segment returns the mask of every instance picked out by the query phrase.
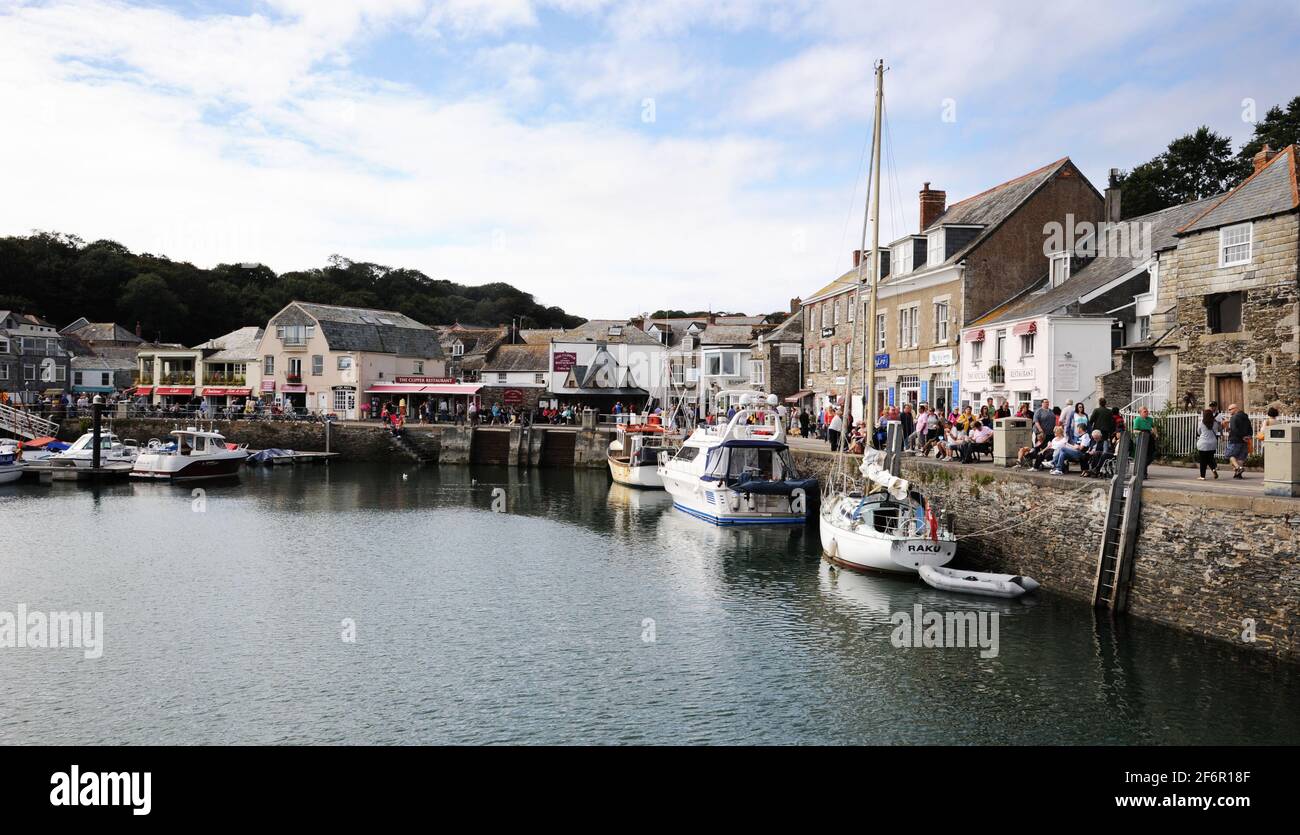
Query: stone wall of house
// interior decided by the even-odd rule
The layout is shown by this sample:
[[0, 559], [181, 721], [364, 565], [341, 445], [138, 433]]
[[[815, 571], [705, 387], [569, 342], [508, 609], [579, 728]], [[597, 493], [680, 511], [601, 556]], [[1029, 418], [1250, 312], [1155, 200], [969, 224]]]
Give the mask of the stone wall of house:
[[766, 390], [782, 399], [803, 389], [801, 374], [801, 356], [802, 346], [798, 343], [784, 343], [794, 348], [795, 352], [789, 356], [782, 354], [782, 343], [763, 343], [764, 355], [762, 359], [766, 360], [767, 376]]
[[1128, 353], [1122, 352], [1113, 352], [1113, 370], [1107, 374], [1099, 375], [1096, 379], [1095, 389], [1100, 397], [1104, 397], [1109, 405], [1116, 408], [1121, 408], [1132, 400], [1132, 393], [1133, 367]]
[[[1244, 375], [1245, 399], [1250, 409], [1258, 409], [1277, 400], [1290, 407], [1300, 402], [1300, 215], [1289, 214], [1254, 222], [1251, 263], [1230, 267], [1219, 267], [1219, 230], [1203, 232], [1181, 239], [1171, 271], [1161, 278], [1161, 298], [1172, 295], [1181, 342], [1178, 363], [1177, 394], [1190, 392], [1207, 401], [1215, 398], [1215, 375]], [[1230, 333], [1209, 333], [1206, 295], [1242, 291], [1242, 330]]]
[[529, 411], [533, 410], [544, 395], [548, 396], [545, 388], [504, 385], [484, 385], [479, 392], [480, 401], [489, 411], [492, 405], [498, 403], [502, 404], [503, 408], [507, 407], [505, 392], [509, 390], [523, 393], [522, 408]]
[[[845, 391], [846, 365], [846, 353], [850, 348], [852, 325], [847, 318], [852, 296], [852, 292], [845, 292], [825, 300], [806, 305], [803, 309], [805, 338], [803, 347], [804, 355], [804, 385], [799, 387], [811, 389], [816, 393], [818, 408], [823, 402], [826, 395], [833, 393], [842, 397]], [[816, 310], [817, 328], [811, 328], [808, 322]], [[833, 328], [833, 334], [825, 338], [821, 337], [822, 329]], [[836, 346], [840, 351], [840, 359], [837, 368], [834, 362]], [[834, 311], [839, 308], [839, 325], [834, 324]], [[817, 360], [813, 362], [809, 353], [817, 350]], [[824, 347], [825, 362], [821, 361]]]
[[[1223, 642], [1300, 663], [1300, 500], [1147, 488], [1144, 492], [1140, 534], [1129, 598], [1129, 614]], [[922, 485], [940, 507], [954, 512], [961, 541], [958, 565], [986, 571], [1028, 574], [1051, 590], [1090, 605], [1107, 497], [1106, 484], [1087, 480], [905, 458], [904, 475]], [[824, 475], [833, 459], [828, 453], [796, 453], [797, 465], [813, 474]], [[1253, 620], [1253, 643], [1241, 638]]]

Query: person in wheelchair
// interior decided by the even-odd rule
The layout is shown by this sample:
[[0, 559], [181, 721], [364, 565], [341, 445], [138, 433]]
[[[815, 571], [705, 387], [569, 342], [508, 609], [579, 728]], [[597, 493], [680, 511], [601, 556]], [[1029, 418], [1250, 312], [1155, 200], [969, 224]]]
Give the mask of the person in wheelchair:
[[1104, 435], [1101, 430], [1095, 430], [1091, 433], [1092, 443], [1082, 473], [1083, 477], [1103, 477], [1106, 470], [1110, 469], [1113, 473], [1113, 465], [1106, 466], [1116, 457], [1114, 451], [1114, 443], [1103, 443]]

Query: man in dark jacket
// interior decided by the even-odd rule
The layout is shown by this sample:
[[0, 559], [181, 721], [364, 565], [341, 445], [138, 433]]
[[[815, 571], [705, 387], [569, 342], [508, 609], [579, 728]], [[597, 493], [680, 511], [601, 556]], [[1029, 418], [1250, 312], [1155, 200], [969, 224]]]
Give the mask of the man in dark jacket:
[[1111, 440], [1116, 431], [1114, 411], [1108, 408], [1105, 397], [1099, 399], [1098, 404], [1089, 418], [1088, 427], [1089, 432], [1100, 432], [1102, 441], [1101, 454], [1106, 454], [1110, 452]]

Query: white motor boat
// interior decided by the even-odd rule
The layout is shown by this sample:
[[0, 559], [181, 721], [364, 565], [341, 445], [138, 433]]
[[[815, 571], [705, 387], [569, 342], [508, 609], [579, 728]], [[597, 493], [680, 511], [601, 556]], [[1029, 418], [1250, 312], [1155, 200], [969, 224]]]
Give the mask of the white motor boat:
[[24, 464], [19, 458], [17, 443], [0, 443], [0, 485], [16, 481], [22, 477], [24, 470]]
[[659, 454], [664, 451], [675, 452], [676, 443], [670, 443], [667, 432], [656, 416], [652, 416], [647, 423], [619, 423], [616, 427], [616, 436], [609, 446], [607, 459], [612, 478], [618, 484], [635, 487], [663, 490], [664, 484], [657, 471]]
[[172, 440], [165, 443], [152, 438], [136, 459], [131, 474], [132, 478], [140, 478], [184, 482], [237, 476], [248, 454], [246, 447], [228, 444], [223, 436], [215, 431], [190, 427], [170, 432]]
[[[48, 455], [43, 460], [52, 466], [88, 468], [94, 465], [94, 432], [87, 432], [81, 436], [66, 450]], [[123, 441], [109, 431], [101, 431], [99, 447], [101, 465], [110, 465], [120, 463], [133, 463], [139, 453], [139, 443], [134, 440]]]
[[775, 410], [776, 396], [746, 390], [718, 392], [721, 400], [737, 399], [740, 405], [728, 422], [718, 425], [700, 425], [674, 454], [661, 453], [657, 471], [672, 499], [675, 508], [716, 525], [805, 524], [809, 505], [819, 489], [816, 478], [800, 478], [785, 441], [785, 427]]
[[820, 530], [823, 553], [835, 564], [853, 569], [915, 574], [920, 566], [944, 566], [954, 558], [958, 543], [953, 532], [941, 524], [929, 502], [917, 488], [882, 467], [883, 453], [868, 449], [860, 470], [866, 480], [864, 490], [850, 490], [833, 495], [824, 501], [820, 516]]

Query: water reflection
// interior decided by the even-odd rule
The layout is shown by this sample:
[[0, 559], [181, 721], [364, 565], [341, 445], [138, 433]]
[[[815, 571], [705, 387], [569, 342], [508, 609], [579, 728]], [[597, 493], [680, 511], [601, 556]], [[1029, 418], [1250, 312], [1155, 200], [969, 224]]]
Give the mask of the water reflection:
[[[204, 511], [195, 512], [191, 488], [153, 483], [113, 484], [91, 490], [67, 483], [0, 489], [0, 520], [45, 518], [56, 528], [37, 549], [0, 549], [1, 611], [18, 604], [105, 611], [106, 656], [94, 664], [65, 654], [0, 650], [0, 742], [620, 742], [1223, 743], [1300, 741], [1300, 691], [1295, 670], [1139, 621], [1097, 618], [1086, 604], [1046, 594], [1010, 602], [935, 591], [914, 580], [837, 571], [822, 560], [814, 527], [720, 529], [673, 510], [665, 493], [614, 486], [602, 470], [333, 465], [250, 469], [239, 483], [204, 485]], [[998, 656], [981, 659], [978, 648], [895, 648], [891, 614], [922, 609], [998, 615]], [[347, 616], [359, 624], [356, 644], [339, 641], [338, 623]], [[106, 704], [117, 709], [98, 723], [78, 720]], [[503, 514], [491, 511], [496, 489], [506, 500]]]

